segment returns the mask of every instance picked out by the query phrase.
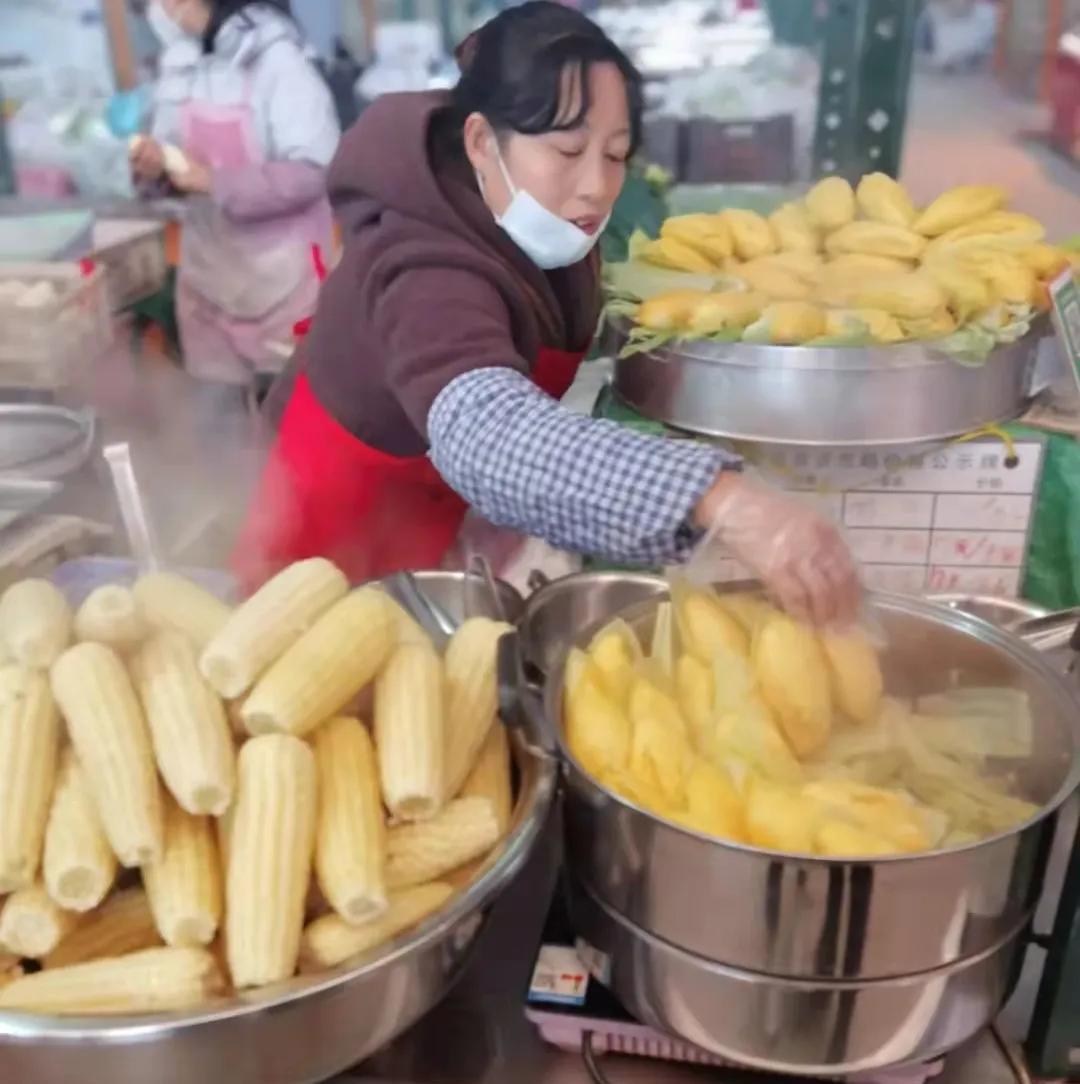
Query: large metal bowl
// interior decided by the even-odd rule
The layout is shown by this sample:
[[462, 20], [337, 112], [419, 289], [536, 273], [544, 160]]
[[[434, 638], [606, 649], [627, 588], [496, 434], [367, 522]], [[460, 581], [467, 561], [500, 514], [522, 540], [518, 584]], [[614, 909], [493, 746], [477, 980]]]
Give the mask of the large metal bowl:
[[[461, 971], [489, 907], [523, 867], [545, 823], [554, 793], [556, 769], [549, 760], [538, 757], [515, 736], [514, 749], [520, 780], [514, 822], [509, 836], [488, 860], [479, 878], [436, 916], [372, 954], [323, 975], [295, 979], [276, 987], [223, 1000], [196, 1012], [118, 1018], [53, 1018], [0, 1012], [0, 1081], [62, 1084], [80, 1080], [118, 1084], [217, 1084], [314, 1084], [367, 1057], [401, 1033], [443, 997]], [[450, 610], [464, 594], [460, 572], [421, 575], [421, 587]]]
[[[545, 684], [542, 718], [534, 720], [563, 761], [567, 866], [598, 900], [641, 930], [688, 952], [726, 966], [792, 979], [879, 980], [913, 975], [985, 955], [1026, 924], [1039, 897], [1045, 859], [1059, 809], [1080, 782], [1078, 712], [1072, 694], [1053, 669], [1015, 637], [975, 618], [913, 598], [874, 596], [874, 607], [890, 643], [883, 656], [887, 688], [901, 696], [932, 692], [953, 684], [1008, 685], [1028, 692], [1036, 727], [1034, 753], [1017, 774], [1021, 793], [1040, 806], [1037, 815], [1016, 830], [962, 849], [869, 861], [831, 860], [773, 853], [707, 838], [657, 817], [602, 788], [580, 768], [564, 743], [561, 722], [562, 676], [558, 671]], [[647, 638], [656, 609], [652, 602], [625, 616]]]

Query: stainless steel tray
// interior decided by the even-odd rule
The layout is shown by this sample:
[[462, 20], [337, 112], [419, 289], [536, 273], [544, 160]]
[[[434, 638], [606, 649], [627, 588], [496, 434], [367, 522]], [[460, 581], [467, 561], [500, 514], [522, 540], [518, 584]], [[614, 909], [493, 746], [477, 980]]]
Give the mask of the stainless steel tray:
[[[644, 416], [690, 432], [755, 442], [838, 446], [899, 445], [946, 439], [1023, 414], [1031, 396], [1040, 329], [1035, 329], [1018, 342], [997, 348], [982, 366], [968, 368], [926, 343], [875, 347], [787, 347], [703, 341], [658, 349], [615, 361], [614, 390], [621, 400]], [[630, 329], [628, 321], [615, 322], [612, 329], [616, 354]]]

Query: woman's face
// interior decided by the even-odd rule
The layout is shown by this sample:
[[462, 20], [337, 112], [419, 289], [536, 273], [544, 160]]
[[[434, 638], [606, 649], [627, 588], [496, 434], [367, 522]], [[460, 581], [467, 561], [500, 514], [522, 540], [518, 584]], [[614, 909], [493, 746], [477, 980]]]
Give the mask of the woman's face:
[[[531, 135], [510, 133], [497, 143], [489, 123], [478, 113], [467, 118], [464, 132], [467, 157], [482, 181], [484, 199], [495, 216], [503, 215], [513, 195], [498, 165], [498, 152], [515, 187], [528, 192], [548, 210], [592, 234], [599, 230], [614, 205], [624, 181], [631, 139], [629, 111], [624, 80], [615, 64], [598, 62], [588, 68], [589, 109], [578, 129]], [[569, 75], [564, 82], [564, 115], [576, 115], [581, 98], [580, 83]]]
[[199, 38], [205, 33], [211, 17], [211, 7], [207, 0], [160, 0], [161, 6], [169, 17], [188, 34]]

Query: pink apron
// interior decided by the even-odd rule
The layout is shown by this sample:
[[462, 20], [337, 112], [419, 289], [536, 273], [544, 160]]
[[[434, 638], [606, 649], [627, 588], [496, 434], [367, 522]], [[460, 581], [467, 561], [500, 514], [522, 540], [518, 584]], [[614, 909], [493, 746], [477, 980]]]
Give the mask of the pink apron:
[[[332, 214], [325, 198], [296, 213], [256, 222], [237, 223], [226, 216], [209, 195], [189, 198], [183, 228], [178, 295], [178, 315], [185, 365], [191, 374], [203, 380], [248, 385], [256, 373], [278, 371], [283, 364], [279, 346], [291, 343], [293, 325], [314, 312], [319, 283], [312, 266], [312, 246], [332, 251]], [[192, 100], [182, 109], [181, 126], [183, 150], [212, 169], [244, 169], [267, 161], [256, 134], [249, 87], [244, 102], [226, 105]]]

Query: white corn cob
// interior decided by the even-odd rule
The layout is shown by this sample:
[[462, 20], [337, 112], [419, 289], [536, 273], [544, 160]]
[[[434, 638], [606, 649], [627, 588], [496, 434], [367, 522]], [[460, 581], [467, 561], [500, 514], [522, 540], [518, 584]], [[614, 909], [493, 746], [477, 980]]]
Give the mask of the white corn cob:
[[37, 876], [55, 776], [59, 745], [60, 720], [47, 680], [43, 674], [16, 666], [0, 667], [0, 893], [29, 887]]
[[223, 903], [222, 871], [215, 836], [215, 827], [211, 818], [188, 814], [170, 798], [165, 799], [165, 839], [162, 859], [143, 866], [142, 878], [158, 930], [166, 944], [175, 947], [208, 946], [215, 938], [222, 915]]
[[47, 580], [27, 579], [11, 585], [0, 598], [0, 634], [14, 660], [24, 666], [36, 669], [47, 669], [65, 649], [70, 641], [72, 624], [71, 610], [61, 592]]
[[144, 889], [138, 887], [122, 890], [107, 898], [100, 908], [80, 917], [76, 926], [43, 961], [47, 968], [64, 967], [99, 959], [116, 957], [162, 945]]
[[268, 735], [250, 740], [240, 753], [237, 804], [233, 826], [226, 899], [226, 945], [232, 981], [237, 988], [260, 986], [287, 979], [295, 972], [304, 918], [304, 906], [312, 866], [317, 812], [316, 760], [308, 744], [288, 735]]
[[446, 691], [446, 736], [445, 793], [452, 796], [458, 793], [473, 765], [496, 715], [498, 706], [497, 661], [498, 641], [511, 629], [509, 625], [486, 618], [472, 618], [464, 623], [451, 638], [445, 657]]
[[160, 858], [163, 831], [160, 788], [148, 729], [132, 683], [119, 657], [110, 649], [98, 643], [84, 643], [68, 649], [52, 667], [52, 686], [56, 700], [67, 721], [70, 738], [84, 770], [107, 836], [121, 864], [130, 868]]
[[388, 833], [386, 874], [388, 886], [392, 889], [427, 883], [484, 854], [498, 841], [500, 834], [499, 824], [492, 803], [486, 798], [469, 797], [456, 799], [448, 804], [431, 820], [417, 824], [407, 824], [391, 828]]
[[214, 820], [216, 837], [224, 884], [226, 880], [231, 856], [232, 832], [235, 818], [236, 804], [235, 801], [225, 813]]
[[224, 983], [214, 956], [205, 949], [183, 948], [153, 948], [122, 957], [105, 959], [64, 968], [50, 969], [16, 979], [0, 991], [0, 1010], [53, 1015], [140, 1014], [196, 1008], [224, 990]]
[[62, 752], [46, 830], [42, 866], [44, 883], [51, 898], [62, 907], [70, 911], [85, 912], [97, 907], [109, 892], [117, 873], [117, 862], [104, 831], [99, 814], [90, 792], [83, 770], [71, 748], [67, 747]]
[[287, 650], [330, 607], [348, 593], [348, 580], [337, 567], [323, 558], [313, 558], [292, 564], [272, 578], [234, 611], [221, 629], [207, 645], [200, 659], [200, 669], [213, 688], [224, 698], [235, 698], [247, 691], [267, 668]]
[[307, 973], [331, 968], [352, 957], [385, 943], [439, 911], [455, 892], [449, 884], [435, 882], [404, 889], [391, 895], [388, 909], [382, 916], [362, 926], [352, 926], [335, 913], [315, 919], [304, 931], [300, 962], [300, 971]]
[[195, 648], [185, 636], [172, 631], [160, 631], [148, 639], [132, 659], [131, 671], [149, 726], [156, 760], [166, 786], [187, 813], [221, 815], [231, 804], [235, 786], [235, 750], [224, 704], [199, 672]]
[[391, 814], [397, 819], [422, 820], [434, 815], [443, 803], [444, 751], [443, 671], [441, 659], [429, 641], [399, 644], [376, 679], [374, 723], [382, 796]]
[[347, 595], [325, 612], [261, 677], [242, 707], [242, 716], [249, 732], [254, 735], [279, 732], [302, 736], [339, 712], [374, 677], [394, 647], [397, 625], [384, 593], [373, 588], [362, 588]]
[[315, 869], [319, 888], [334, 910], [346, 921], [356, 924], [371, 920], [386, 910], [387, 902], [384, 873], [385, 855], [385, 826], [373, 745], [367, 730], [358, 720], [340, 717], [329, 721], [317, 730], [312, 740], [318, 771], [319, 808], [315, 855]]
[[505, 834], [509, 827], [513, 810], [513, 795], [511, 773], [510, 751], [507, 732], [501, 722], [497, 721], [491, 728], [474, 766], [461, 791], [461, 797], [478, 797], [488, 799], [492, 804], [499, 827], [500, 835]]
[[188, 636], [200, 652], [225, 625], [233, 610], [218, 598], [186, 578], [166, 572], [144, 574], [134, 585], [133, 592], [142, 616], [148, 625], [154, 628], [174, 630]]
[[140, 642], [146, 634], [147, 626], [143, 619], [132, 591], [122, 585], [106, 585], [93, 590], [76, 612], [74, 620], [74, 631], [76, 640], [100, 642], [121, 652], [129, 650]]
[[57, 906], [40, 883], [10, 894], [0, 913], [0, 944], [8, 951], [20, 957], [41, 959], [54, 950], [78, 922], [78, 916]]

